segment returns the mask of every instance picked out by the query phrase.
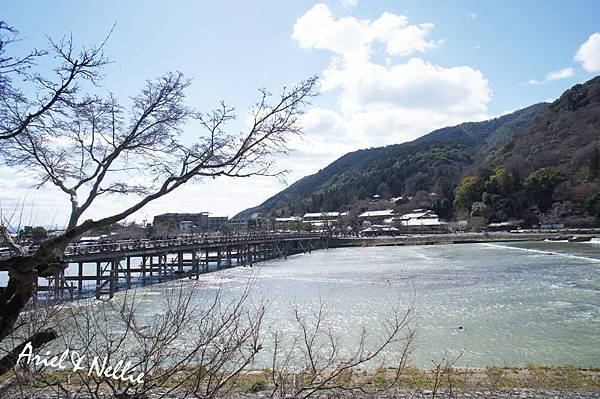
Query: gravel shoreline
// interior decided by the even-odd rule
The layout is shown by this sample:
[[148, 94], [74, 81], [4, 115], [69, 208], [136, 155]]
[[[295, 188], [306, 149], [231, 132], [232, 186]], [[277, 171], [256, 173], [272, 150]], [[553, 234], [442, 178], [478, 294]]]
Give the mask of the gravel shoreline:
[[[428, 398], [467, 399], [489, 398], [494, 399], [518, 398], [527, 399], [600, 399], [600, 392], [587, 392], [567, 390], [553, 390], [525, 388], [515, 388], [515, 389], [489, 390], [484, 389], [470, 390], [462, 390], [458, 389], [450, 391], [445, 389], [438, 390], [435, 394], [430, 390], [395, 390], [379, 393], [368, 394], [358, 393], [351, 394], [347, 392], [326, 392], [315, 394], [312, 398], [322, 399], [343, 398], [372, 399], [424, 399]], [[28, 398], [35, 399], [87, 399], [92, 397], [86, 394], [67, 396], [63, 393], [59, 395], [54, 393], [39, 391], [37, 392], [30, 392]], [[268, 399], [272, 397], [269, 393], [255, 393], [251, 394], [237, 393], [218, 397], [222, 398], [243, 399]], [[174, 394], [164, 397], [164, 392], [157, 391], [145, 397], [149, 399], [163, 398], [167, 399], [192, 398], [189, 396], [178, 396]], [[5, 397], [10, 399], [23, 397], [18, 394]]]

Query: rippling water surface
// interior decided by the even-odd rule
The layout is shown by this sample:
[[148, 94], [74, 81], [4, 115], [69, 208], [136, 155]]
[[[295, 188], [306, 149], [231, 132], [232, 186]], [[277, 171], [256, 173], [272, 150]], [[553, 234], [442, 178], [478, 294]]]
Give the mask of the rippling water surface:
[[381, 332], [381, 320], [389, 315], [390, 305], [399, 303], [405, 307], [413, 303], [418, 313], [414, 324], [418, 332], [412, 362], [422, 366], [430, 366], [432, 360], [456, 357], [462, 353], [459, 364], [467, 366], [545, 364], [572, 364], [580, 366], [600, 366], [600, 244], [537, 242], [430, 246], [350, 248], [323, 250], [275, 261], [266, 262], [252, 268], [236, 268], [203, 276], [205, 283], [197, 292], [199, 300], [215, 287], [219, 287], [225, 296], [235, 296], [245, 288], [251, 275], [256, 278], [252, 294], [269, 302], [268, 323], [272, 327], [292, 334], [296, 328], [291, 318], [290, 304], [296, 304], [304, 310], [315, 309], [321, 299], [327, 303], [327, 318], [339, 334], [350, 343], [353, 335], [364, 325], [374, 337]]

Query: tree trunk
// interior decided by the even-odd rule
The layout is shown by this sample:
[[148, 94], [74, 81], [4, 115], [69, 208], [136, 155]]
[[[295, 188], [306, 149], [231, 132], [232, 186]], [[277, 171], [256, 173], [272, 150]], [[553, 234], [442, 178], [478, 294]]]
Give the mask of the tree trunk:
[[18, 318], [19, 314], [32, 297], [34, 289], [34, 283], [36, 276], [34, 270], [36, 261], [31, 257], [14, 258], [15, 266], [9, 273], [9, 280], [6, 288], [3, 288], [0, 299], [0, 342], [10, 334], [14, 325]]

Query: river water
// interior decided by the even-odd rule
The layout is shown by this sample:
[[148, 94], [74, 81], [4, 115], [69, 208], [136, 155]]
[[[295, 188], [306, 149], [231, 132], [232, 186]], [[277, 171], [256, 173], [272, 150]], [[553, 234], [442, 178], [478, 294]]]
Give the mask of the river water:
[[[417, 332], [409, 362], [421, 367], [431, 367], [433, 361], [458, 359], [455, 365], [467, 367], [545, 365], [573, 365], [581, 367], [600, 367], [600, 241], [583, 243], [551, 242], [491, 243], [448, 245], [348, 248], [321, 250], [256, 264], [252, 267], [237, 267], [201, 275], [199, 282], [186, 279], [168, 283], [191, 291], [195, 305], [209, 304], [218, 290], [224, 302], [235, 301], [250, 286], [251, 294], [247, 304], [266, 303], [267, 311], [263, 325], [264, 349], [257, 358], [254, 367], [270, 367], [270, 333], [277, 331], [289, 340], [300, 333], [293, 315], [293, 307], [309, 318], [324, 303], [324, 326], [337, 337], [342, 352], [356, 348], [359, 333], [366, 328], [368, 346], [373, 345], [384, 336], [385, 321], [391, 317], [395, 306], [402, 310], [413, 309], [415, 316], [410, 325]], [[164, 284], [137, 288], [136, 297], [143, 298], [137, 314], [143, 324], [166, 313]], [[390, 347], [385, 353], [385, 364], [396, 365], [400, 347]], [[110, 306], [113, 302], [93, 302], [95, 306]], [[115, 301], [126, 294], [118, 292]], [[66, 332], [72, 321], [65, 321]]]
[[[291, 316], [291, 307], [296, 306], [304, 311], [311, 311], [324, 301], [328, 324], [340, 338], [344, 345], [352, 346], [352, 340], [364, 325], [372, 338], [382, 335], [382, 320], [390, 316], [392, 305], [397, 304], [402, 308], [414, 307], [416, 316], [412, 323], [417, 332], [411, 363], [430, 368], [432, 360], [460, 358], [456, 365], [474, 367], [537, 364], [570, 364], [583, 367], [600, 367], [600, 243], [532, 242], [528, 243], [507, 243], [330, 249], [262, 263], [252, 268], [234, 268], [202, 276], [203, 284], [194, 294], [200, 300], [218, 288], [224, 297], [235, 297], [247, 287], [249, 279], [253, 279], [252, 296], [268, 302], [267, 327], [291, 335], [298, 332]], [[154, 287], [145, 287], [144, 291], [152, 294]], [[192, 284], [187, 279], [179, 284]]]

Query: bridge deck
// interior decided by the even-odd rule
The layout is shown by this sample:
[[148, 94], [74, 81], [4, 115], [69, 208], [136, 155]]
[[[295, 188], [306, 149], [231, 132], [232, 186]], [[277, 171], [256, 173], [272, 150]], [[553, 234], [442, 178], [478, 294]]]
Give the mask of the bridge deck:
[[139, 256], [148, 256], [166, 253], [188, 252], [194, 250], [213, 249], [225, 247], [234, 247], [242, 245], [256, 245], [279, 242], [294, 241], [316, 241], [326, 239], [326, 235], [313, 233], [315, 234], [270, 234], [206, 237], [194, 237], [154, 240], [128, 240], [99, 244], [80, 246], [70, 246], [65, 253], [65, 259], [69, 262], [91, 262], [99, 260], [110, 260], [116, 257]]
[[276, 234], [258, 234], [227, 236], [212, 236], [204, 237], [194, 236], [155, 240], [127, 240], [93, 244], [75, 244], [68, 247], [63, 257], [68, 266], [63, 271], [48, 279], [46, 284], [38, 284], [37, 292], [49, 292], [53, 298], [62, 298], [66, 292], [70, 298], [85, 296], [90, 293], [87, 282], [96, 282], [92, 286], [92, 291], [98, 299], [103, 295], [113, 296], [117, 290], [131, 288], [138, 281], [145, 285], [183, 278], [198, 278], [200, 274], [231, 267], [251, 265], [256, 262], [278, 258], [328, 246], [329, 236], [318, 233], [280, 233]]

